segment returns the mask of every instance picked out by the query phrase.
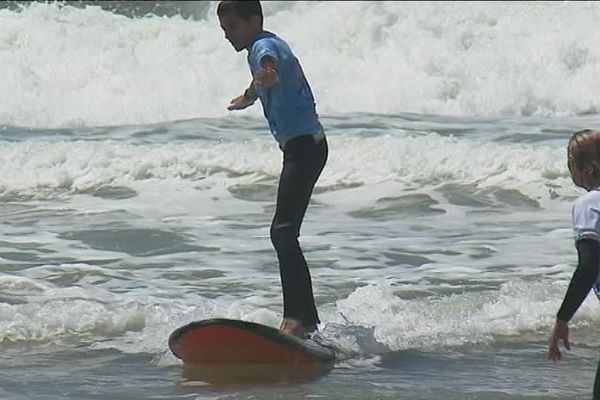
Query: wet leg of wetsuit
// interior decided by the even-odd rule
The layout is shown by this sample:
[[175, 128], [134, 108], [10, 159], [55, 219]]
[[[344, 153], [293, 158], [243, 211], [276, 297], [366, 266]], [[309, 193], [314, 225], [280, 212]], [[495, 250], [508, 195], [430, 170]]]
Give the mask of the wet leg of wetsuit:
[[292, 140], [286, 144], [284, 151], [284, 160], [278, 188], [276, 210], [271, 226], [271, 240], [278, 255], [283, 292], [284, 312], [284, 318], [291, 318], [299, 320], [304, 327], [316, 326], [319, 322], [317, 311], [315, 307], [310, 273], [298, 241], [301, 225], [315, 184], [327, 160], [328, 150], [326, 138], [317, 143], [312, 136], [302, 136]]

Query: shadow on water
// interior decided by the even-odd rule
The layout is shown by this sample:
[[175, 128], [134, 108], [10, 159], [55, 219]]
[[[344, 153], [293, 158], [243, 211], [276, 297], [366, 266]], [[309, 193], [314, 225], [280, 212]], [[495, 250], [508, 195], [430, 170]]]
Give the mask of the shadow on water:
[[434, 207], [440, 203], [425, 194], [410, 194], [402, 196], [381, 198], [377, 200], [373, 206], [350, 212], [349, 215], [355, 218], [382, 220], [387, 220], [391, 218], [398, 218], [409, 215], [413, 217], [416, 216], [426, 216], [444, 214], [445, 210]]
[[59, 237], [63, 239], [77, 241], [81, 242], [94, 249], [106, 251], [121, 252], [134, 256], [152, 256], [188, 252], [218, 250], [217, 248], [204, 247], [193, 244], [191, 239], [184, 234], [156, 229], [125, 228], [123, 229], [99, 229], [77, 230], [60, 234]]

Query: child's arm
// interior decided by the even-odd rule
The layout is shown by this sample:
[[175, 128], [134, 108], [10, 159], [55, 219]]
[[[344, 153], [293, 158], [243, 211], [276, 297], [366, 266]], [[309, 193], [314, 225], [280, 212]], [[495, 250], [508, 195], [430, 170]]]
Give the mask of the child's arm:
[[568, 322], [572, 317], [583, 302], [592, 287], [598, 278], [599, 268], [599, 244], [596, 240], [590, 239], [581, 239], [576, 242], [576, 246], [578, 253], [578, 264], [570, 283], [562, 304], [557, 315], [557, 319], [561, 321]]
[[262, 68], [257, 72], [248, 88], [244, 91], [243, 95], [237, 97], [231, 100], [228, 110], [240, 110], [246, 108], [254, 103], [258, 97], [255, 88], [261, 87], [267, 89], [273, 86], [278, 81], [278, 73], [275, 59], [272, 57], [267, 55], [261, 59]]
[[562, 355], [558, 346], [559, 341], [562, 340], [566, 349], [570, 351], [568, 322], [573, 316], [584, 300], [598, 278], [600, 267], [600, 258], [599, 253], [600, 249], [600, 245], [596, 240], [590, 239], [581, 239], [576, 242], [576, 246], [578, 253], [578, 264], [570, 283], [565, 297], [557, 315], [557, 319], [549, 342], [549, 359], [553, 361], [561, 361]]

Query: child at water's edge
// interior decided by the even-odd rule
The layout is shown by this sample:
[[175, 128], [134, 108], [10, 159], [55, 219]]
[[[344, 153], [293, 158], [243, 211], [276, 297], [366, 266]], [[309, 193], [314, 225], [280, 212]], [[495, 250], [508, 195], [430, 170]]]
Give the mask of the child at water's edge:
[[[549, 359], [553, 361], [559, 361], [562, 357], [559, 347], [559, 341], [563, 341], [565, 348], [570, 351], [568, 323], [587, 296], [592, 286], [596, 290], [599, 279], [600, 263], [600, 132], [587, 129], [575, 133], [571, 138], [568, 145], [568, 166], [572, 179], [576, 186], [586, 189], [588, 192], [575, 201], [572, 212], [573, 225], [576, 236], [575, 243], [578, 255], [578, 264], [571, 280], [562, 304], [557, 314], [557, 318], [548, 344]], [[600, 363], [597, 370], [593, 391], [593, 399], [600, 400]]]

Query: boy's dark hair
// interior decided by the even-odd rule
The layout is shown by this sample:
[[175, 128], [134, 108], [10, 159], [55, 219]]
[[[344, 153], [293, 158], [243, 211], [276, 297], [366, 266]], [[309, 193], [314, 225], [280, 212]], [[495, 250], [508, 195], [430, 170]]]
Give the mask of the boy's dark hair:
[[219, 3], [217, 9], [217, 15], [220, 17], [232, 13], [236, 15], [242, 19], [246, 21], [250, 20], [254, 16], [258, 16], [262, 26], [263, 20], [262, 8], [260, 2], [261, 1], [241, 0], [224, 0]]

